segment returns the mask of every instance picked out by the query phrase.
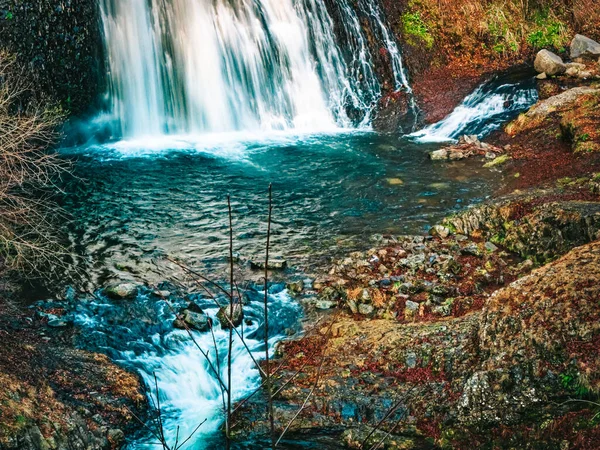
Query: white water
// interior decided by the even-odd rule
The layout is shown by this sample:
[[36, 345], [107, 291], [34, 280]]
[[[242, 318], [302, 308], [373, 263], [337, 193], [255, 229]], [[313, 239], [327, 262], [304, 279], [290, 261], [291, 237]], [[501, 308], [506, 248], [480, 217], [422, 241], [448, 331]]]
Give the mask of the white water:
[[526, 109], [537, 101], [537, 90], [526, 83], [522, 86], [518, 84], [502, 84], [497, 86], [492, 83], [484, 83], [471, 94], [449, 115], [441, 121], [410, 135], [420, 142], [444, 142], [451, 141], [465, 134], [476, 134], [481, 138], [500, 127], [503, 123], [513, 115]]
[[[218, 435], [224, 420], [223, 399], [219, 381], [209, 364], [186, 331], [173, 329], [171, 324], [175, 316], [165, 302], [157, 299], [147, 293], [124, 305], [98, 299], [80, 305], [74, 321], [96, 345], [92, 349], [106, 351], [114, 360], [138, 371], [151, 391], [149, 397], [156, 403], [154, 374], [156, 377], [166, 440], [172, 446], [176, 440], [178, 426], [180, 443], [194, 432], [199, 423], [205, 422], [183, 448], [196, 450], [212, 448], [210, 442]], [[260, 376], [252, 358], [239, 338], [235, 334], [232, 355], [232, 402], [242, 400], [260, 386]], [[193, 332], [195, 341], [202, 350], [208, 353], [212, 366], [220, 369], [220, 377], [226, 385], [227, 379], [227, 365], [228, 331], [221, 329], [216, 318], [217, 308], [208, 300], [198, 302], [206, 313], [213, 318], [217, 352], [210, 332]], [[268, 295], [274, 331], [269, 341], [271, 352], [275, 343], [281, 339], [284, 328], [293, 327], [300, 314], [300, 307], [287, 295], [286, 291]], [[244, 325], [243, 332], [246, 344], [256, 360], [262, 359], [264, 355], [262, 302], [254, 300], [244, 307], [245, 316], [252, 319], [252, 325]], [[132, 442], [127, 449], [144, 450], [156, 448], [154, 436], [147, 436]], [[258, 291], [256, 299], [264, 295]]]
[[[118, 123], [113, 135], [126, 138], [170, 134], [195, 134], [240, 131], [268, 132], [276, 130], [292, 130], [296, 132], [330, 132], [336, 129], [368, 126], [371, 111], [381, 94], [357, 11], [345, 0], [341, 0], [345, 30], [355, 45], [345, 58], [334, 34], [334, 24], [322, 0], [101, 0], [106, 50], [108, 54], [111, 110]], [[397, 88], [410, 89], [398, 47], [387, 28], [381, 11], [375, 0], [361, 0], [360, 6], [373, 19], [383, 44], [388, 49]]]

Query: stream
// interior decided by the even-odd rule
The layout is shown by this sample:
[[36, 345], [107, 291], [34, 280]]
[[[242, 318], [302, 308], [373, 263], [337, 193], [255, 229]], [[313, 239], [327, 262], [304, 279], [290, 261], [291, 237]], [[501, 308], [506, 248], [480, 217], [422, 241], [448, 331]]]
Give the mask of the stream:
[[[255, 362], [265, 356], [262, 272], [252, 270], [252, 262], [265, 260], [269, 184], [274, 192], [270, 255], [286, 260], [287, 269], [274, 274], [268, 286], [269, 322], [268, 350], [273, 354], [277, 342], [302, 332], [303, 308], [286, 290], [286, 280], [311, 280], [328, 269], [332, 259], [376, 246], [382, 236], [424, 233], [442, 217], [487, 199], [505, 181], [501, 170], [484, 168], [481, 159], [432, 163], [427, 153], [465, 133], [484, 137], [537, 100], [530, 73], [496, 77], [483, 84], [444, 120], [407, 136], [377, 134], [369, 128], [377, 103], [384, 93], [368, 37], [378, 40], [378, 53], [387, 55], [393, 89], [406, 95], [408, 108], [415, 118], [419, 115], [400, 48], [376, 0], [334, 1], [338, 23], [334, 24], [325, 0], [215, 0], [207, 3], [182, 0], [100, 0], [107, 68], [104, 107], [95, 117], [73, 122], [60, 155], [73, 162], [73, 176], [63, 181], [62, 206], [72, 219], [64, 224], [71, 257], [66, 263], [65, 279], [75, 286], [70, 303], [79, 346], [104, 353], [143, 378], [154, 406], [160, 402], [167, 442], [192, 436], [181, 449], [223, 448], [223, 399], [221, 386], [228, 352], [228, 333], [217, 320], [218, 306], [186, 277], [176, 259], [227, 289], [229, 242], [228, 196], [231, 200], [236, 279], [242, 285], [245, 321], [239, 326], [232, 350], [232, 400], [240, 401], [261, 386]], [[213, 321], [212, 331], [187, 332], [173, 327], [177, 312], [192, 303]], [[115, 282], [131, 282], [139, 287], [134, 299], [117, 301], [105, 297], [102, 287]], [[330, 448], [325, 435], [288, 440], [283, 448]], [[154, 437], [143, 430], [128, 440], [129, 450], [157, 448]], [[237, 442], [238, 448], [263, 449], [263, 442]]]

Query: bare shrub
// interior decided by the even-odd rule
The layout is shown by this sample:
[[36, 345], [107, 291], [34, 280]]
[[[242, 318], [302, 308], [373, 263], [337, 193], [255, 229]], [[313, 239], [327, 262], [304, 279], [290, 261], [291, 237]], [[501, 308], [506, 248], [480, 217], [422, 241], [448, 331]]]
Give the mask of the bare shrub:
[[56, 189], [55, 181], [68, 169], [68, 163], [58, 158], [56, 154], [48, 150], [59, 138], [58, 127], [66, 115], [58, 108], [50, 107], [37, 99], [25, 70], [16, 63], [15, 59], [5, 53], [0, 52], [0, 264], [6, 267], [19, 269], [31, 274], [36, 273], [43, 264], [48, 268], [55, 265], [56, 253], [61, 247], [54, 236], [55, 227], [51, 219], [56, 208], [51, 198]]

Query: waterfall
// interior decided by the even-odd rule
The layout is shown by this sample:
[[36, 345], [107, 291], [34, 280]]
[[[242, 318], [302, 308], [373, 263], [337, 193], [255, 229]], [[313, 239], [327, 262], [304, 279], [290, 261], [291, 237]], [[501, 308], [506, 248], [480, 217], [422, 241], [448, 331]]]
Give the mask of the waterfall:
[[479, 86], [469, 95], [446, 118], [410, 135], [419, 142], [442, 142], [451, 141], [463, 135], [477, 135], [482, 138], [501, 127], [506, 122], [527, 109], [537, 101], [538, 97], [533, 78], [529, 77], [523, 81], [505, 80], [504, 76], [497, 76]]
[[[372, 66], [372, 60], [356, 9], [346, 0], [340, 0], [344, 33], [351, 38], [350, 51], [344, 51], [334, 31], [334, 24], [323, 0], [100, 0], [109, 70], [109, 88], [110, 108], [117, 124], [114, 134], [120, 137], [154, 136], [168, 134], [198, 134], [243, 131], [259, 132], [285, 130], [316, 132], [368, 125], [371, 112], [381, 95], [380, 85]], [[399, 49], [387, 27], [376, 0], [359, 0], [358, 9], [373, 19], [379, 39], [389, 51], [396, 87], [410, 90]]]

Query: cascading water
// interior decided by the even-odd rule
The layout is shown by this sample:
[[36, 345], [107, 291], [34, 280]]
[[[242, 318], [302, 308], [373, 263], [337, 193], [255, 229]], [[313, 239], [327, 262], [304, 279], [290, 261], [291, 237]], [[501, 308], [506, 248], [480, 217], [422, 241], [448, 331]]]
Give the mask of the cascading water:
[[[219, 431], [224, 419], [221, 385], [227, 382], [228, 331], [222, 329], [216, 316], [218, 310], [212, 299], [196, 295], [189, 296], [213, 321], [214, 341], [212, 332], [193, 332], [193, 341], [186, 331], [173, 328], [174, 313], [171, 309], [187, 306], [188, 302], [171, 296], [172, 307], [148, 290], [142, 290], [135, 300], [117, 304], [100, 296], [93, 299], [76, 299], [74, 315], [74, 323], [85, 332], [79, 335], [80, 345], [95, 351], [102, 351], [124, 366], [138, 371], [146, 383], [155, 404], [155, 375], [160, 403], [166, 441], [172, 446], [179, 435], [179, 443], [192, 436], [182, 449], [195, 449], [222, 448]], [[232, 356], [232, 400], [238, 401], [247, 396], [260, 386], [260, 377], [253, 359], [260, 360], [264, 356], [263, 303], [264, 293], [259, 290], [246, 291], [248, 301], [244, 307], [245, 325], [237, 329], [244, 337], [245, 346], [234, 333]], [[300, 306], [289, 297], [286, 291], [273, 286], [269, 295], [271, 348], [287, 330], [295, 328], [301, 312]], [[156, 448], [156, 437], [144, 436], [129, 444], [128, 449], [144, 450]], [[218, 378], [212, 368], [221, 373]], [[203, 356], [202, 351], [208, 355], [208, 359]], [[246, 347], [252, 352], [252, 357]]]
[[538, 95], [532, 76], [524, 81], [516, 82], [507, 80], [503, 77], [496, 77], [480, 86], [472, 93], [449, 115], [441, 121], [410, 135], [420, 142], [442, 142], [451, 141], [463, 135], [477, 135], [481, 138], [498, 129], [504, 123], [527, 109], [537, 101]]
[[[373, 108], [381, 92], [357, 13], [345, 0], [340, 0], [344, 28], [359, 52], [345, 52], [352, 55], [349, 61], [336, 41], [334, 25], [323, 0], [201, 0], [102, 0], [102, 13], [110, 73], [111, 107], [117, 123], [116, 137], [135, 137], [168, 134], [199, 134], [239, 131], [257, 132], [287, 130], [317, 132], [368, 125]], [[399, 49], [386, 26], [380, 9], [374, 0], [360, 0], [359, 5], [372, 19], [390, 55], [396, 88], [410, 90]]]

